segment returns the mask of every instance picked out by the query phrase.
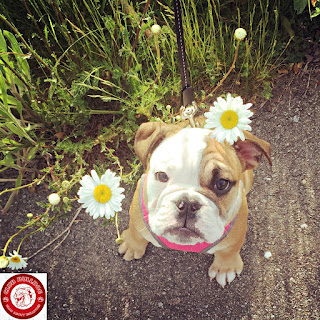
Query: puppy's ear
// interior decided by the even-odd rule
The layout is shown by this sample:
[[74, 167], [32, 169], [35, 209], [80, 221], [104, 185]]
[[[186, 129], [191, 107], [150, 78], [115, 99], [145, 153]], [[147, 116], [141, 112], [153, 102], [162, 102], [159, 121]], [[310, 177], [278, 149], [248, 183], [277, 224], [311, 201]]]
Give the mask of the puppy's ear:
[[263, 155], [267, 158], [269, 164], [272, 165], [271, 156], [271, 147], [269, 143], [256, 137], [252, 134], [246, 131], [243, 132], [245, 136], [245, 141], [239, 140], [233, 145], [241, 162], [244, 171], [248, 169], [255, 169], [259, 164], [261, 160]]
[[166, 124], [162, 122], [149, 122], [141, 124], [137, 132], [135, 137], [134, 148], [136, 154], [141, 161], [146, 170], [148, 158], [156, 148], [166, 137], [179, 131], [180, 130], [176, 125]]

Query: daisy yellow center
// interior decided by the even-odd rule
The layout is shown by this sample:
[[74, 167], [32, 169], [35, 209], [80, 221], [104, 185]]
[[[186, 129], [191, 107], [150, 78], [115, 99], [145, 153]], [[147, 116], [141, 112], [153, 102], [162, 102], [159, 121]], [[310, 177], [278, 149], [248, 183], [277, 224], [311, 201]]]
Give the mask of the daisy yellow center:
[[220, 121], [222, 125], [225, 129], [231, 129], [235, 127], [238, 123], [238, 114], [234, 111], [230, 110], [226, 110], [222, 115], [220, 119]]
[[112, 194], [110, 189], [108, 186], [104, 185], [98, 185], [94, 190], [94, 197], [97, 202], [101, 203], [105, 203], [109, 201], [111, 197]]
[[18, 263], [22, 260], [17, 256], [13, 256], [11, 259], [12, 262], [14, 263]]

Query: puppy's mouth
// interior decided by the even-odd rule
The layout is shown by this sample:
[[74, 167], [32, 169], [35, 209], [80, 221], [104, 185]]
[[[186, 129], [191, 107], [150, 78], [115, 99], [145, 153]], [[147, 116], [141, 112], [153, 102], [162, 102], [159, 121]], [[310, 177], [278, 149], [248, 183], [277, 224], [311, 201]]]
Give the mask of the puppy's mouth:
[[166, 233], [168, 233], [174, 236], [176, 236], [178, 237], [183, 241], [189, 240], [191, 238], [198, 238], [203, 239], [203, 235], [199, 230], [195, 229], [192, 228], [192, 229], [185, 226], [181, 227], [170, 228], [166, 230]]

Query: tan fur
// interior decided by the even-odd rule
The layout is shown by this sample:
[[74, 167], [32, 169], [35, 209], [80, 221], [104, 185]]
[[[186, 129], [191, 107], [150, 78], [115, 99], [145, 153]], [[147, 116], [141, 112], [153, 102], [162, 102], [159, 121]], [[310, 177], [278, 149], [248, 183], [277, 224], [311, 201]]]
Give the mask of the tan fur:
[[[215, 257], [213, 262], [209, 270], [209, 275], [215, 273], [220, 274], [232, 272], [240, 274], [243, 268], [243, 263], [239, 253], [244, 242], [247, 229], [247, 222], [248, 210], [246, 194], [251, 190], [253, 178], [253, 170], [257, 165], [260, 160], [262, 155], [265, 155], [271, 165], [270, 150], [270, 145], [266, 142], [257, 138], [252, 134], [245, 132], [246, 141], [251, 144], [256, 148], [258, 154], [248, 167], [246, 158], [243, 154], [241, 149], [243, 145], [239, 144], [240, 148], [237, 144], [231, 147], [228, 143], [221, 144], [209, 138], [207, 148], [204, 150], [200, 167], [200, 183], [204, 190], [208, 193], [208, 197], [216, 197], [207, 187], [209, 178], [215, 166], [219, 166], [224, 176], [236, 181], [238, 187], [241, 180], [243, 184], [242, 203], [237, 218], [236, 222], [227, 236], [219, 244], [209, 251], [209, 253], [214, 253]], [[140, 259], [144, 255], [148, 242], [153, 238], [147, 229], [142, 218], [139, 206], [139, 195], [140, 181], [139, 181], [134, 195], [130, 209], [130, 219], [129, 228], [123, 232], [121, 236], [124, 240], [119, 249], [119, 253], [124, 254], [124, 260]], [[141, 125], [136, 135], [135, 146], [135, 151], [146, 169], [148, 164], [148, 159], [158, 144], [169, 135], [175, 134], [181, 127], [159, 123], [148, 123]], [[215, 201], [222, 201], [218, 206], [226, 210], [232, 201], [233, 194], [231, 193], [222, 199], [215, 199]], [[229, 171], [232, 172], [232, 177], [228, 177]], [[227, 169], [232, 167], [232, 171]], [[145, 197], [147, 203], [146, 194]]]

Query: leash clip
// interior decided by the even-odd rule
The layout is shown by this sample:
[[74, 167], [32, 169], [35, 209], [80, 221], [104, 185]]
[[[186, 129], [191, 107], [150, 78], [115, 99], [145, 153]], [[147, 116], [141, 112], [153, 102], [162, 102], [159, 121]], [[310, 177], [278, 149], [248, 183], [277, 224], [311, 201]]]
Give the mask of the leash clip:
[[193, 100], [192, 105], [186, 106], [181, 106], [180, 110], [180, 114], [181, 118], [185, 120], [188, 119], [191, 127], [194, 128], [199, 126], [195, 123], [195, 116], [198, 111], [197, 103], [194, 101]]

